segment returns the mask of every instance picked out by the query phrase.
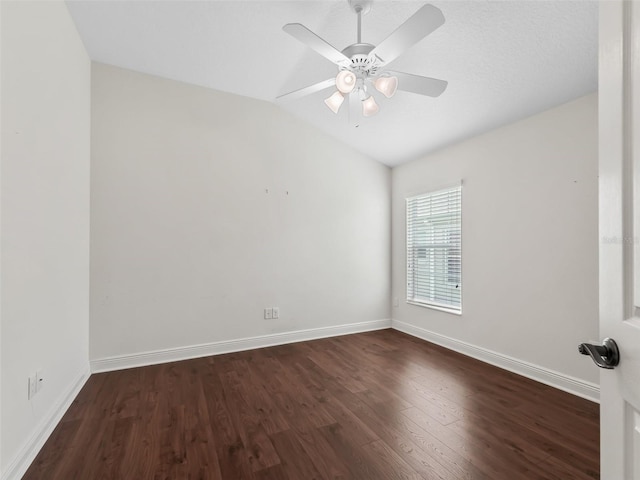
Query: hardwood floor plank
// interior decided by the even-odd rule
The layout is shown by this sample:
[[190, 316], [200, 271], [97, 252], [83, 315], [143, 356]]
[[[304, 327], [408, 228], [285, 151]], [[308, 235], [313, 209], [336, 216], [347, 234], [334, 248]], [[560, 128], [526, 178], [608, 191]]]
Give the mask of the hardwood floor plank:
[[[352, 408], [356, 409], [361, 419], [371, 426], [384, 441], [405, 460], [419, 469], [418, 462], [424, 466], [425, 462], [441, 476], [455, 478], [459, 480], [481, 480], [488, 479], [486, 475], [435, 436], [414, 424], [387, 405], [378, 405], [376, 409], [360, 404], [354, 403]], [[437, 466], [435, 462], [448, 472], [443, 472], [441, 468]]]
[[260, 423], [268, 435], [288, 430], [290, 426], [277, 407], [270, 395], [265, 384], [264, 379], [269, 377], [261, 376], [256, 368], [252, 360], [241, 362], [239, 366], [242, 370], [246, 369], [246, 373], [242, 377], [243, 381], [241, 386], [243, 390], [243, 394], [256, 414]]
[[[596, 427], [592, 427], [590, 432], [585, 426], [581, 419], [574, 417], [572, 421], [568, 422], [563, 426], [547, 419], [540, 413], [539, 408], [535, 411], [501, 407], [505, 401], [502, 394], [489, 395], [485, 394], [477, 394], [469, 398], [465, 408], [482, 416], [482, 412], [492, 411], [501, 418], [504, 418], [513, 423], [518, 424], [533, 431], [550, 440], [564, 444], [571, 450], [584, 452], [587, 457], [597, 457], [599, 450], [599, 434]], [[557, 412], [558, 417], [562, 416], [561, 412]]]
[[256, 417], [252, 412], [242, 395], [240, 387], [237, 373], [234, 371], [221, 375], [221, 382], [227, 398], [231, 403], [229, 410], [233, 424], [237, 432], [239, 432], [247, 456], [247, 460], [254, 472], [279, 464], [280, 460], [268, 436], [259, 423]]
[[385, 472], [385, 478], [390, 480], [394, 479], [401, 480], [424, 480], [424, 477], [415, 470], [406, 462], [392, 449], [382, 440], [378, 440], [366, 445], [363, 447], [366, 452], [370, 453], [369, 457], [377, 464], [379, 470]]
[[296, 433], [292, 431], [285, 431], [274, 434], [270, 437], [278, 454], [283, 458], [281, 465], [284, 472], [291, 478], [295, 479], [322, 480], [322, 476], [301, 444]]
[[[223, 363], [212, 360], [208, 364], [208, 368], [202, 378], [202, 387], [212, 430], [216, 439], [216, 455], [218, 459], [219, 468], [223, 479], [233, 478], [254, 479], [251, 465], [246, 461], [245, 446], [232, 421], [222, 383], [219, 376], [217, 368], [222, 367]], [[234, 404], [230, 404], [231, 410]]]
[[[321, 473], [322, 477], [329, 480], [345, 480], [358, 478], [352, 475], [351, 470], [348, 466], [350, 462], [345, 462], [323, 435], [321, 429], [312, 429], [314, 430], [298, 431], [298, 437], [304, 449], [308, 454], [317, 470]], [[348, 431], [348, 427], [342, 430]], [[360, 446], [360, 444], [354, 444]]]
[[367, 388], [362, 382], [350, 376], [342, 367], [340, 363], [336, 363], [334, 359], [325, 351], [315, 351], [308, 355], [308, 358], [316, 364], [320, 368], [326, 371], [330, 375], [334, 377], [342, 386], [353, 392], [360, 392], [366, 390]]
[[305, 367], [299, 362], [292, 366], [300, 373], [299, 378], [303, 379], [310, 392], [319, 403], [324, 405], [340, 425], [342, 425], [351, 442], [360, 445], [364, 445], [380, 438], [350, 410], [339, 401], [332, 392], [334, 388], [326, 388], [322, 385], [330, 386], [333, 384], [335, 388], [342, 388], [338, 385], [333, 383], [332, 379], [324, 377], [313, 362], [309, 362]]
[[390, 329], [93, 375], [81, 391], [23, 478], [27, 480], [387, 480], [397, 479], [452, 480], [591, 480], [599, 478], [599, 416], [596, 404]]
[[497, 437], [506, 438], [504, 444], [513, 450], [516, 454], [528, 455], [534, 464], [543, 459], [548, 460], [548, 455], [563, 459], [564, 463], [587, 470], [598, 470], [598, 458], [589, 456], [587, 452], [577, 452], [573, 449], [568, 447], [565, 442], [552, 435], [539, 433], [525, 425], [505, 419], [504, 412], [486, 409], [480, 414], [469, 413], [468, 419], [463, 420], [458, 424], [450, 427], [464, 435], [473, 435], [477, 438], [485, 438], [489, 441]]
[[379, 465], [372, 453], [364, 448], [366, 446], [358, 446], [351, 443], [343, 433], [343, 428], [338, 424], [334, 424], [319, 429], [322, 434], [331, 447], [337, 454], [349, 470], [354, 479], [388, 480], [388, 471], [393, 469], [394, 465]]
[[[416, 407], [399, 412], [414, 423], [433, 435], [453, 450], [493, 479], [501, 478], [508, 472], [511, 480], [527, 480], [531, 478], [529, 474], [532, 464], [528, 461], [523, 461], [505, 446], [497, 443], [482, 443], [474, 435], [462, 436], [455, 432], [450, 425], [445, 426]], [[508, 458], [508, 464], [504, 460]]]
[[223, 480], [219, 465], [219, 459], [217, 453], [217, 443], [209, 413], [202, 383], [202, 377], [203, 369], [202, 362], [194, 361], [190, 380], [189, 391], [193, 393], [194, 402], [185, 402], [185, 441], [186, 445], [185, 452], [186, 463], [189, 467], [188, 472], [191, 477], [203, 480]]
[[280, 362], [281, 366], [280, 372], [283, 374], [283, 379], [288, 385], [288, 391], [291, 397], [295, 399], [297, 414], [302, 416], [315, 427], [320, 427], [336, 423], [335, 418], [324, 408], [323, 404], [315, 399], [309, 390], [304, 385], [304, 379], [287, 363]]
[[[298, 480], [295, 478], [289, 477], [286, 473], [281, 465], [276, 465], [255, 473], [256, 480]], [[224, 477], [227, 478], [244, 478], [242, 477]]]

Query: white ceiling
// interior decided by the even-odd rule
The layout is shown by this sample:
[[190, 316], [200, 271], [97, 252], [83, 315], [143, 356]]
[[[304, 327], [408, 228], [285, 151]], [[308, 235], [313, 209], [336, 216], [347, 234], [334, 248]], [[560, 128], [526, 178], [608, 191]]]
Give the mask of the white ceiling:
[[[333, 91], [329, 90], [280, 106], [362, 152], [392, 167], [453, 143], [597, 90], [597, 39], [598, 9], [596, 1], [482, 1], [444, 1], [430, 2], [442, 10], [447, 22], [392, 63], [392, 69], [447, 80], [450, 86], [438, 99], [399, 91], [391, 100], [378, 95], [379, 114], [360, 121], [358, 128], [348, 122], [346, 103], [336, 117], [321, 101]], [[335, 66], [281, 30], [285, 23], [302, 23], [340, 50], [356, 40], [356, 18], [345, 0], [335, 1], [138, 1], [68, 1], [68, 6], [92, 60], [272, 102], [277, 96], [334, 76], [337, 71]], [[363, 20], [362, 41], [376, 45], [426, 2], [377, 0]]]

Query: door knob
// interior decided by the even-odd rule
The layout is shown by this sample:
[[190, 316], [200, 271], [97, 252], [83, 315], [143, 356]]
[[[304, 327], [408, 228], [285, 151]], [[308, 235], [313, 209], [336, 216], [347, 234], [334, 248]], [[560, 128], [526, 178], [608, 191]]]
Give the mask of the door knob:
[[595, 345], [587, 343], [583, 343], [579, 345], [578, 350], [582, 355], [590, 355], [596, 365], [601, 368], [612, 369], [619, 364], [619, 351], [616, 342], [610, 338], [606, 338], [601, 345]]

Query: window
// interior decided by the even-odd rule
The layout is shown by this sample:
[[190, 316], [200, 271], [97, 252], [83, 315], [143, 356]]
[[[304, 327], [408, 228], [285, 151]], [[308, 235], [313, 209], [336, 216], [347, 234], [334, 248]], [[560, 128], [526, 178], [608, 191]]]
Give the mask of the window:
[[462, 286], [461, 281], [461, 208], [462, 186], [458, 186], [413, 197], [406, 199], [407, 225], [407, 302], [414, 304], [436, 308], [454, 313], [461, 313]]

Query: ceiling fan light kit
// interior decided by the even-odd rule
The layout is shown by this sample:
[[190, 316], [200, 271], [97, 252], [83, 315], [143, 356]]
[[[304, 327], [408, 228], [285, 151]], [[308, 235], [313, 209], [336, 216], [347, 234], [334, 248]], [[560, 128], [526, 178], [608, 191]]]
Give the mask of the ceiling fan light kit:
[[348, 94], [353, 91], [356, 86], [356, 75], [352, 72], [348, 70], [341, 70], [336, 77], [336, 87], [340, 93], [344, 94]]
[[364, 117], [369, 117], [375, 115], [379, 111], [379, 107], [376, 102], [373, 96], [369, 96], [364, 100], [362, 102], [362, 112]]
[[364, 117], [374, 116], [379, 111], [379, 107], [373, 96], [369, 92], [369, 86], [381, 93], [387, 98], [392, 98], [398, 89], [427, 96], [437, 97], [446, 89], [447, 81], [399, 72], [386, 71], [382, 68], [394, 60], [410, 47], [431, 33], [443, 24], [445, 20], [441, 10], [429, 4], [424, 5], [377, 46], [361, 42], [361, 16], [371, 10], [371, 0], [349, 0], [349, 4], [357, 15], [357, 42], [340, 51], [301, 24], [295, 23], [284, 25], [283, 30], [337, 65], [339, 71], [335, 77], [278, 97], [278, 99], [294, 99], [317, 92], [333, 86], [337, 89], [331, 96], [325, 99], [325, 103], [330, 110], [337, 114], [346, 96], [352, 99], [350, 107], [360, 101]]
[[335, 91], [329, 98], [325, 99], [325, 103], [330, 110], [337, 114], [341, 105], [344, 101], [344, 97], [340, 91]]
[[388, 98], [391, 98], [396, 93], [398, 85], [398, 78], [394, 76], [380, 76], [374, 81], [374, 85], [376, 89]]

